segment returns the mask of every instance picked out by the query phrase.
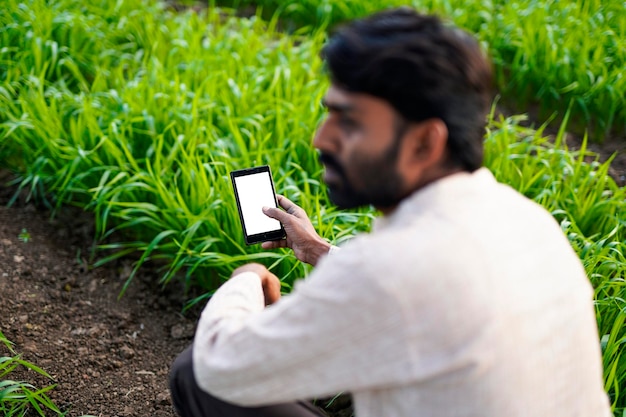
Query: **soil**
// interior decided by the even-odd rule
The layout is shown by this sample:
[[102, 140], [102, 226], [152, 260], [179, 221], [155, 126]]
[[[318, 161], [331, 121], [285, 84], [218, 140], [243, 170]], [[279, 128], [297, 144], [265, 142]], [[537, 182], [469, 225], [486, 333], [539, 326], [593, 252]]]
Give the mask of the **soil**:
[[[57, 384], [49, 395], [68, 417], [87, 415], [102, 417], [175, 417], [167, 385], [169, 369], [175, 358], [192, 340], [201, 307], [188, 310], [185, 315], [181, 314], [185, 303], [194, 294], [186, 294], [183, 287], [170, 283], [164, 290], [158, 283], [159, 273], [148, 269], [137, 275], [122, 298], [117, 297], [132, 269], [130, 260], [93, 269], [88, 266], [85, 257], [93, 240], [93, 222], [90, 215], [68, 208], [52, 218], [49, 211], [37, 209], [34, 205], [20, 203], [9, 209], [6, 204], [13, 190], [0, 188], [0, 329], [14, 344], [14, 350], [24, 359], [42, 368], [51, 375], [52, 381], [21, 368], [10, 375], [11, 379], [27, 381], [39, 387]], [[349, 397], [339, 397], [326, 411], [332, 417], [349, 417], [352, 413]], [[12, 356], [4, 346], [0, 346], [0, 356]], [[328, 401], [320, 400], [318, 404], [324, 405]]]
[[[618, 186], [622, 187], [626, 186], [626, 136], [624, 137], [613, 137], [607, 138], [602, 144], [594, 143], [587, 144], [588, 149], [599, 155], [601, 163], [605, 161], [610, 157], [614, 155], [614, 158], [611, 162], [608, 174], [614, 179]], [[570, 140], [576, 144], [580, 143], [580, 138]], [[569, 137], [566, 141], [569, 145], [570, 142]]]
[[[52, 218], [50, 212], [19, 201], [11, 208], [5, 207], [14, 190], [0, 188], [0, 330], [15, 344], [14, 349], [24, 359], [41, 367], [53, 377], [51, 381], [23, 369], [11, 375], [12, 379], [26, 380], [42, 388], [52, 383], [58, 385], [49, 395], [68, 417], [87, 415], [110, 417], [175, 417], [167, 386], [169, 367], [175, 358], [192, 340], [201, 306], [181, 315], [185, 302], [191, 297], [179, 284], [170, 284], [164, 289], [158, 284], [159, 272], [146, 267], [136, 276], [123, 297], [118, 296], [132, 268], [130, 259], [95, 269], [89, 266], [85, 254], [89, 253], [94, 231], [92, 216], [67, 207]], [[610, 173], [619, 185], [626, 186], [626, 138], [610, 138], [602, 144], [590, 144], [591, 151], [599, 152], [602, 161], [617, 151]], [[353, 415], [349, 397], [343, 395], [326, 410], [332, 417], [347, 417]], [[580, 138], [569, 134], [567, 143], [573, 148], [579, 146]], [[0, 357], [10, 353], [0, 345]], [[7, 180], [0, 171], [0, 185]]]
[[[159, 278], [150, 272], [143, 273], [133, 282], [125, 296], [118, 300], [118, 295], [130, 271], [130, 265], [122, 263], [105, 268], [89, 269], [82, 255], [86, 252], [92, 226], [84, 216], [51, 220], [49, 213], [37, 211], [32, 205], [15, 208], [0, 207], [0, 328], [7, 338], [15, 343], [14, 349], [22, 358], [46, 370], [52, 376], [53, 382], [39, 377], [33, 372], [12, 373], [11, 378], [34, 382], [39, 388], [56, 382], [57, 386], [49, 395], [62, 410], [69, 410], [68, 417], [86, 414], [97, 416], [144, 416], [167, 417], [174, 416], [167, 387], [167, 377], [170, 364], [192, 339], [195, 321], [180, 314], [184, 293], [173, 286], [164, 292], [155, 284]], [[25, 241], [18, 238], [25, 228], [30, 238]], [[9, 353], [0, 347], [0, 357]]]

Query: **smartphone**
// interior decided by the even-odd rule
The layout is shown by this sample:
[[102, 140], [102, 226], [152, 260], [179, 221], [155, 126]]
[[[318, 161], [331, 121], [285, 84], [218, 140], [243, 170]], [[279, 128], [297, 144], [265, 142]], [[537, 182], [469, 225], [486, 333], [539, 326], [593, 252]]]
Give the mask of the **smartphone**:
[[287, 237], [285, 231], [280, 222], [265, 215], [262, 211], [262, 207], [278, 207], [277, 201], [270, 169], [268, 165], [233, 171], [230, 174], [246, 244], [250, 245], [264, 241], [277, 240]]

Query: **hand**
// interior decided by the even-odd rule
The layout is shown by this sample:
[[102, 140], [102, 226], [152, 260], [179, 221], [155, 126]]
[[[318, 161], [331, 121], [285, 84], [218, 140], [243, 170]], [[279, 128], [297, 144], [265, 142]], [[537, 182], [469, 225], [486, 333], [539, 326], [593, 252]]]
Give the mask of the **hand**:
[[260, 276], [264, 295], [266, 306], [275, 303], [281, 296], [280, 287], [281, 289], [281, 283], [277, 276], [272, 273], [263, 265], [256, 263], [249, 263], [234, 270], [230, 277], [246, 272], [253, 272]]
[[301, 261], [315, 266], [320, 258], [329, 252], [331, 245], [318, 235], [304, 210], [282, 195], [277, 195], [278, 203], [285, 211], [275, 208], [263, 208], [264, 214], [281, 222], [285, 230], [287, 237], [285, 240], [262, 242], [262, 248], [267, 249], [273, 249], [281, 247], [289, 247], [294, 251], [294, 255]]

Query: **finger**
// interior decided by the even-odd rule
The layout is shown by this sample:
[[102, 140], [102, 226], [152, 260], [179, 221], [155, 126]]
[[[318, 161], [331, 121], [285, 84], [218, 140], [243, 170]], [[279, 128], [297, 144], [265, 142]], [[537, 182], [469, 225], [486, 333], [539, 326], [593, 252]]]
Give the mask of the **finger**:
[[277, 247], [276, 242], [262, 242], [261, 244], [261, 248], [264, 249], [274, 249]]
[[283, 209], [289, 213], [297, 216], [297, 211], [302, 209], [301, 208], [283, 195], [277, 195], [279, 204]]
[[279, 279], [272, 273], [268, 272], [267, 275], [263, 281], [263, 289], [265, 301], [266, 306], [274, 303], [280, 299], [281, 295], [280, 291], [281, 285]]
[[264, 265], [257, 263], [252, 262], [254, 263], [249, 263], [241, 266], [237, 268], [232, 272], [231, 277], [241, 274], [245, 272], [253, 272], [260, 276], [262, 276], [267, 270], [267, 269]]
[[289, 221], [291, 215], [285, 211], [275, 208], [265, 206], [265, 207], [262, 208], [263, 213], [269, 217], [273, 218], [284, 224], [285, 223]]
[[280, 240], [278, 241], [269, 241], [261, 243], [261, 247], [264, 249], [274, 249], [287, 247], [287, 241], [285, 240]]

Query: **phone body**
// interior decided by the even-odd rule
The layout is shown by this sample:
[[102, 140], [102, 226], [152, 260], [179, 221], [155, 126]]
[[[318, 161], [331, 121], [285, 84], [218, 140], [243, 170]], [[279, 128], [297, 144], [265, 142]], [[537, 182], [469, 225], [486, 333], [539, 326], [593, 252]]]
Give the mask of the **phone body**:
[[265, 215], [262, 211], [262, 207], [278, 207], [270, 166], [265, 165], [235, 171], [231, 171], [230, 175], [235, 195], [237, 206], [246, 244], [250, 245], [265, 241], [278, 240], [286, 237], [285, 230], [280, 222]]

